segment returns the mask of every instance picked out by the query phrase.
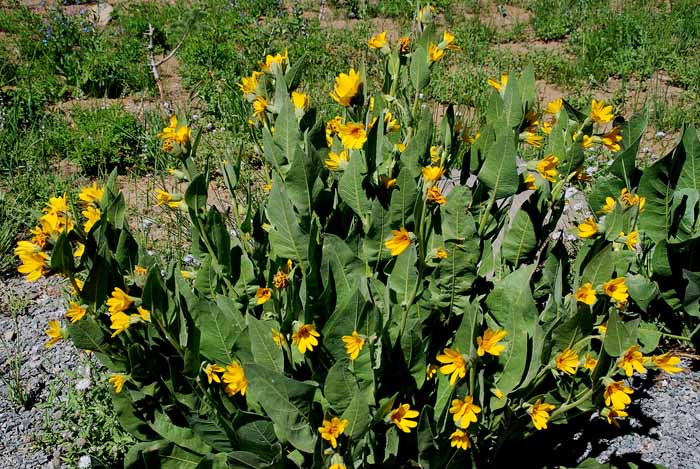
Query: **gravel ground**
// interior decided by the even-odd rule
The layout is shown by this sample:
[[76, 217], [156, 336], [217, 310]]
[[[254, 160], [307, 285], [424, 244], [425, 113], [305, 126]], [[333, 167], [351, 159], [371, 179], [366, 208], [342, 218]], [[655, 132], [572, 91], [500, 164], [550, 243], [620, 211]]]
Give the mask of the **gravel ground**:
[[[601, 463], [631, 462], [660, 464], [670, 469], [700, 469], [700, 362], [683, 359], [684, 372], [674, 375], [649, 371], [645, 376], [633, 378], [632, 385], [635, 390], [629, 418], [622, 422], [622, 430], [617, 430], [595, 415], [583, 431], [578, 427], [557, 429], [558, 440], [563, 443], [551, 445], [551, 460], [560, 462], [574, 458], [578, 461], [595, 456]], [[65, 379], [64, 371], [78, 367], [78, 353], [68, 343], [60, 342], [49, 350], [44, 348], [46, 323], [52, 319], [60, 319], [65, 312], [58, 279], [42, 279], [30, 284], [18, 278], [0, 282], [0, 373], [7, 377], [9, 359], [19, 353], [22, 358], [22, 382], [32, 398], [25, 408], [8, 399], [8, 387], [3, 381], [0, 386], [0, 469], [25, 468], [60, 467], [58, 451], [42, 451], [33, 446], [31, 436], [40, 430], [45, 411], [37, 406], [46, 400], [48, 384]], [[10, 303], [16, 304], [23, 301], [27, 303], [17, 318], [17, 328], [11, 314]]]
[[[4, 376], [0, 386], [0, 468], [25, 468], [60, 467], [58, 460], [60, 455], [57, 451], [46, 453], [34, 447], [31, 440], [32, 435], [40, 430], [45, 411], [37, 406], [46, 401], [49, 383], [62, 380], [63, 371], [77, 367], [78, 353], [72, 346], [62, 341], [49, 349], [45, 349], [46, 336], [44, 331], [49, 320], [61, 318], [65, 312], [58, 279], [42, 279], [34, 283], [28, 283], [21, 279], [12, 279], [0, 282], [0, 329], [2, 336], [0, 343], [0, 372]], [[22, 406], [9, 398], [8, 379], [9, 362], [18, 354], [21, 358], [21, 382], [30, 399], [26, 406]], [[27, 301], [26, 307], [20, 309], [16, 325], [12, 315], [11, 304], [17, 305]]]

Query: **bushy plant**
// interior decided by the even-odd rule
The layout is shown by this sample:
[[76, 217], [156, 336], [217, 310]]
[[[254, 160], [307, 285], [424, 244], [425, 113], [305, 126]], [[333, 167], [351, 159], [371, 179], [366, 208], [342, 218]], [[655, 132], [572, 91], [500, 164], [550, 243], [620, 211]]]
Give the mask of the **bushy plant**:
[[[493, 88], [480, 132], [466, 128], [449, 106], [437, 123], [421, 96], [430, 84], [432, 67], [456, 46], [452, 34], [435, 32], [429, 7], [417, 11], [416, 33], [391, 44], [383, 33], [371, 38], [367, 45], [386, 58], [382, 90], [369, 90], [363, 69], [338, 75], [331, 96], [341, 113], [322, 121], [299, 86], [303, 61], [291, 65], [286, 52], [270, 56], [239, 85], [251, 111], [251, 133], [267, 163], [265, 197], [252, 204], [254, 188], [240, 178], [241, 157], [222, 160], [220, 172], [231, 193], [231, 220], [206, 200], [212, 169], [196, 160], [199, 132], [193, 138], [185, 121], [174, 117], [161, 134], [165, 149], [181, 161], [175, 176], [189, 182], [184, 194], [158, 191], [158, 205], [187, 214], [196, 269], [162, 264], [138, 246], [125, 221], [125, 203], [113, 174], [105, 188], [94, 186], [82, 190], [78, 208], [64, 197], [51, 198], [31, 241], [19, 243], [20, 271], [31, 280], [54, 272], [68, 277], [74, 289], [66, 324], [50, 323], [50, 343], [69, 337], [78, 348], [89, 349], [112, 371], [114, 402], [121, 424], [139, 440], [126, 455], [126, 466], [281, 467], [482, 467], [507, 461], [509, 444], [591, 412], [619, 426], [634, 395], [623, 379], [651, 368], [679, 372], [679, 358], [670, 354], [653, 355], [663, 334], [655, 324], [662, 318], [683, 321], [698, 313], [697, 264], [691, 253], [700, 238], [695, 222], [700, 145], [694, 129], [686, 128], [680, 147], [642, 173], [634, 164], [647, 117], [615, 122], [612, 107], [596, 100], [585, 114], [559, 99], [538, 110], [532, 69], [488, 81]], [[591, 147], [613, 153], [612, 164], [592, 182], [582, 164]], [[235, 195], [244, 192], [249, 203], [241, 203]], [[79, 225], [76, 210], [88, 221]]]

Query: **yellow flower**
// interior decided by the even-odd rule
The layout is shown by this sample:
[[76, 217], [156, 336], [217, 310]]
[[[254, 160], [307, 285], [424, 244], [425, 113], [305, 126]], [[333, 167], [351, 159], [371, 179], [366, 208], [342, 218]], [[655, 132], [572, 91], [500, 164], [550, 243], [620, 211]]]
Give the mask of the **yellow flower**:
[[504, 396], [504, 393], [499, 389], [496, 388], [491, 390], [495, 397], [496, 397], [500, 400], [503, 400]]
[[42, 228], [39, 225], [30, 230], [33, 236], [32, 238], [32, 242], [40, 247], [44, 247], [47, 237], [48, 239], [48, 234], [43, 232]]
[[526, 187], [526, 189], [531, 190], [536, 190], [536, 188], [535, 181], [536, 181], [535, 177], [532, 173], [528, 173], [524, 180]]
[[419, 412], [415, 410], [411, 410], [409, 404], [403, 404], [391, 412], [390, 419], [400, 430], [406, 433], [409, 433], [411, 428], [415, 428], [417, 425], [417, 421], [410, 420], [419, 416]]
[[519, 136], [520, 140], [536, 148], [541, 148], [544, 137], [529, 131], [524, 131]]
[[548, 135], [551, 133], [553, 126], [556, 122], [556, 121], [553, 117], [551, 121], [543, 121], [541, 128], [542, 132]]
[[146, 275], [148, 271], [147, 270], [145, 267], [138, 265], [137, 264], [134, 268], [134, 275], [142, 276]]
[[342, 434], [349, 423], [348, 419], [342, 419], [342, 420], [337, 417], [334, 417], [330, 420], [324, 419], [321, 427], [318, 428], [322, 438], [330, 442], [331, 446], [335, 449], [337, 446], [337, 438]]
[[111, 296], [106, 303], [109, 308], [109, 313], [114, 314], [128, 309], [133, 302], [132, 298], [128, 295], [121, 289], [117, 287], [113, 291]]
[[524, 120], [525, 129], [530, 132], [536, 132], [536, 130], [539, 125], [539, 117], [537, 113], [531, 110], [526, 113]]
[[225, 392], [230, 398], [239, 392], [244, 397], [246, 392], [248, 383], [243, 367], [236, 361], [233, 361], [231, 365], [227, 365], [224, 373], [222, 377], [223, 382], [225, 385]]
[[496, 79], [488, 79], [487, 83], [496, 90], [501, 93], [504, 91], [506, 86], [508, 82], [508, 75], [504, 73], [505, 74], [501, 74], [500, 82], [495, 80]]
[[469, 428], [470, 423], [477, 423], [477, 414], [481, 412], [481, 408], [473, 403], [473, 396], [467, 395], [464, 400], [456, 399], [452, 400], [451, 407], [448, 411], [453, 414], [453, 419], [456, 425], [463, 429]]
[[428, 184], [432, 184], [439, 180], [443, 176], [445, 171], [442, 167], [438, 166], [427, 166], [422, 168], [422, 173], [423, 177]]
[[288, 277], [285, 273], [280, 270], [274, 275], [273, 280], [273, 284], [276, 289], [285, 289], [288, 285]]
[[409, 232], [403, 227], [400, 227], [400, 230], [391, 230], [392, 236], [389, 240], [385, 241], [384, 246], [389, 249], [392, 256], [397, 256], [401, 254], [411, 244], [411, 240], [409, 236]]
[[150, 322], [151, 318], [151, 314], [149, 310], [141, 306], [138, 306], [137, 309], [138, 315], [133, 315], [138, 317], [145, 322]]
[[164, 145], [163, 147], [165, 151], [170, 151], [172, 148], [172, 143], [175, 142], [183, 146], [190, 139], [190, 129], [186, 126], [178, 124], [177, 116], [171, 116], [170, 125], [164, 128], [162, 132], [158, 134], [158, 138], [164, 141]]
[[610, 407], [616, 410], [621, 410], [631, 403], [631, 399], [628, 395], [633, 394], [633, 390], [623, 384], [623, 381], [616, 381], [607, 385], [604, 394], [605, 404]]
[[401, 54], [408, 54], [410, 51], [410, 40], [408, 36], [404, 36], [400, 38], [399, 43], [399, 50]]
[[558, 174], [557, 167], [559, 161], [558, 157], [553, 155], [549, 155], [537, 163], [536, 168], [537, 172], [541, 175], [541, 177], [549, 181], [553, 182]]
[[453, 50], [460, 50], [460, 47], [455, 44], [454, 45], [455, 36], [449, 32], [444, 30], [443, 35], [443, 39], [441, 44], [439, 45], [445, 48]]
[[450, 435], [451, 447], [455, 447], [466, 451], [471, 447], [471, 443], [469, 439], [468, 434], [462, 430], [457, 429]]
[[48, 327], [45, 331], [49, 338], [45, 345], [45, 348], [48, 348], [54, 345], [62, 339], [63, 339], [63, 332], [59, 322], [54, 320], [48, 322]]
[[292, 335], [293, 344], [297, 345], [299, 352], [304, 355], [307, 350], [313, 351], [313, 347], [317, 346], [319, 342], [317, 338], [321, 335], [315, 330], [315, 326], [312, 324], [302, 324]]
[[597, 364], [597, 360], [590, 355], [590, 353], [587, 353], [585, 359], [585, 360], [582, 366], [583, 368], [588, 370], [592, 372], [595, 368]]
[[266, 192], [270, 192], [272, 188], [272, 184], [268, 183], [263, 186], [263, 190]]
[[439, 205], [442, 205], [446, 203], [446, 198], [442, 194], [440, 189], [436, 186], [432, 186], [427, 189], [426, 196], [426, 201], [435, 203]]
[[221, 383], [220, 377], [217, 373], [222, 373], [226, 370], [222, 366], [215, 364], [209, 364], [205, 367], [204, 372], [207, 376], [208, 384], [211, 384], [212, 382]]
[[251, 77], [242, 77], [240, 83], [238, 83], [239, 88], [241, 89], [244, 95], [253, 94], [258, 86], [258, 80], [260, 76], [265, 74], [261, 72], [253, 71]]
[[441, 59], [445, 54], [444, 50], [439, 48], [437, 44], [433, 43], [430, 43], [429, 50], [429, 58], [431, 63], [433, 63]]
[[156, 206], [166, 204], [173, 209], [177, 209], [185, 203], [181, 195], [173, 195], [165, 191], [156, 188], [156, 196], [157, 202]]
[[542, 402], [539, 398], [535, 403], [530, 409], [530, 413], [533, 424], [537, 430], [547, 429], [547, 423], [550, 417], [549, 411], [550, 412], [555, 409], [554, 405]]
[[575, 292], [574, 296], [577, 301], [589, 305], [593, 305], [596, 301], [596, 292], [591, 283], [585, 283]]
[[101, 216], [101, 212], [99, 208], [91, 207], [93, 206], [89, 206], [80, 213], [87, 219], [84, 225], [84, 230], [86, 233], [90, 231], [96, 222], [100, 220]]
[[394, 119], [393, 114], [389, 111], [387, 111], [384, 117], [385, 127], [385, 128], [387, 132], [391, 132], [396, 131], [400, 129], [400, 125], [396, 119]]
[[380, 175], [379, 180], [380, 184], [386, 189], [390, 189], [395, 186], [396, 182], [396, 179], [385, 175]]
[[77, 244], [77, 248], [74, 250], [73, 255], [76, 258], [81, 258], [85, 251], [85, 245], [82, 243], [78, 242]]
[[606, 214], [610, 213], [614, 210], [615, 204], [615, 200], [611, 197], [606, 197], [604, 206], [602, 207], [601, 212]]
[[571, 349], [567, 348], [557, 355], [555, 359], [555, 363], [557, 368], [565, 373], [570, 375], [574, 375], [578, 366], [579, 357], [575, 351]]
[[627, 247], [631, 250], [635, 250], [636, 247], [639, 242], [639, 234], [637, 230], [629, 232], [626, 236], [624, 232], [620, 232], [620, 236], [624, 238], [625, 238], [625, 243]]
[[621, 190], [621, 198], [628, 208], [634, 205], [639, 204], [639, 210], [641, 211], [645, 204], [646, 199], [635, 194], [635, 195], [630, 194], [626, 187]]
[[268, 105], [267, 99], [262, 96], [258, 96], [253, 102], [252, 106], [253, 108], [253, 115], [261, 120], [264, 115]]
[[329, 469], [347, 469], [345, 465], [341, 463], [334, 463], [329, 466]]
[[342, 124], [342, 118], [339, 116], [337, 116], [327, 122], [325, 130], [327, 147], [331, 147], [333, 142], [332, 136], [338, 133], [338, 129]]
[[619, 127], [614, 127], [611, 131], [603, 135], [601, 139], [603, 145], [613, 152], [618, 152], [622, 146], [618, 143], [622, 141], [622, 136], [620, 135], [620, 131]]
[[505, 349], [504, 345], [498, 343], [507, 335], [507, 331], [503, 330], [497, 330], [495, 331], [488, 328], [481, 337], [477, 337], [477, 343], [478, 347], [477, 352], [477, 356], [483, 356], [486, 352], [497, 357]]
[[196, 279], [196, 273], [191, 271], [183, 270], [180, 271], [181, 276], [185, 279]]
[[131, 317], [120, 311], [110, 315], [111, 324], [109, 328], [115, 331], [111, 337], [114, 337], [123, 332], [127, 330], [131, 324]]
[[590, 118], [594, 121], [600, 124], [604, 124], [609, 122], [613, 119], [614, 115], [612, 113], [612, 106], [608, 105], [606, 106], [604, 100], [598, 101], [593, 98], [591, 106]]
[[669, 352], [660, 355], [651, 357], [652, 362], [656, 367], [661, 369], [668, 373], [672, 374], [677, 373], [683, 371], [683, 368], [679, 367], [680, 362], [680, 358], [676, 356]]
[[288, 52], [286, 49], [283, 54], [277, 53], [275, 56], [267, 54], [265, 61], [261, 66], [262, 70], [269, 72], [273, 70], [273, 65], [277, 64], [283, 71], [288, 63]]
[[125, 384], [127, 380], [126, 376], [122, 374], [112, 374], [108, 380], [112, 385], [114, 389], [116, 394], [121, 393]]
[[344, 169], [349, 161], [349, 156], [346, 150], [343, 150], [338, 153], [333, 152], [329, 152], [327, 158], [324, 162], [324, 164], [329, 170], [333, 171], [337, 171], [340, 169]]
[[48, 272], [48, 255], [43, 252], [35, 252], [20, 257], [21, 264], [18, 268], [18, 272], [25, 275], [27, 281], [32, 282], [37, 280]]
[[610, 408], [606, 408], [601, 414], [605, 416], [609, 424], [611, 424], [619, 428], [620, 426], [616, 419], [627, 417], [628, 413], [623, 410], [619, 409]]
[[346, 352], [350, 357], [353, 361], [358, 358], [360, 351], [364, 348], [365, 340], [354, 330], [351, 335], [347, 336], [347, 335], [341, 337], [342, 340], [345, 346]]
[[587, 135], [584, 135], [581, 143], [582, 147], [586, 149], [591, 148], [596, 142], [597, 144], [597, 137], [591, 137]]
[[263, 304], [268, 301], [271, 297], [272, 291], [270, 288], [261, 288], [263, 287], [256, 289], [256, 293], [255, 295], [257, 299], [257, 304], [259, 305]]
[[435, 257], [439, 259], [446, 259], [448, 258], [448, 254], [442, 247], [438, 247], [436, 251]]
[[405, 151], [406, 147], [406, 145], [402, 143], [398, 143], [394, 145], [394, 149], [400, 153], [404, 153], [402, 152]]
[[605, 335], [607, 331], [607, 322], [605, 322], [598, 326], [596, 326], [596, 328], [599, 332], [601, 335]]
[[430, 149], [430, 157], [433, 164], [438, 164], [440, 161], [440, 157], [437, 146], [431, 146]]
[[367, 140], [367, 135], [363, 124], [350, 122], [338, 127], [338, 135], [344, 147], [350, 149], [361, 149]]
[[336, 77], [334, 90], [331, 94], [332, 99], [336, 101], [339, 104], [345, 107], [349, 106], [352, 100], [359, 92], [361, 84], [361, 76], [352, 67], [348, 74], [342, 73]]
[[283, 333], [273, 328], [272, 330], [271, 328], [272, 339], [278, 347], [278, 348], [282, 348], [282, 346], [286, 343], [286, 339]]
[[370, 48], [375, 49], [381, 49], [388, 46], [388, 43], [386, 39], [387, 31], [383, 31], [375, 35], [370, 38], [367, 43]]
[[595, 236], [597, 233], [597, 223], [593, 217], [589, 217], [578, 225], [578, 237], [585, 239]]
[[451, 385], [454, 385], [458, 379], [464, 378], [466, 374], [466, 363], [459, 351], [448, 348], [444, 348], [442, 354], [437, 355], [437, 360], [445, 365], [440, 367], [440, 372], [446, 375], [450, 375], [450, 381]]
[[174, 139], [177, 143], [184, 146], [190, 139], [191, 132], [189, 127], [185, 126], [180, 126], [177, 130], [175, 134]]
[[79, 194], [79, 199], [87, 205], [90, 204], [100, 203], [104, 193], [104, 188], [99, 187], [95, 181], [92, 186], [84, 187], [81, 190]]
[[86, 315], [87, 309], [82, 307], [78, 304], [74, 302], [70, 302], [70, 306], [66, 312], [66, 316], [70, 321], [71, 323], [75, 323], [82, 319]]
[[563, 98], [559, 98], [550, 102], [549, 102], [543, 112], [547, 114], [554, 115], [558, 115], [561, 110], [563, 106]]
[[439, 366], [435, 364], [431, 364], [427, 366], [426, 371], [426, 380], [430, 380], [435, 377], [436, 374], [439, 368]]
[[606, 294], [614, 300], [620, 303], [625, 303], [628, 298], [628, 290], [625, 281], [625, 277], [619, 277], [603, 283], [603, 289]]
[[309, 98], [307, 94], [298, 92], [294, 90], [291, 94], [292, 101], [295, 108], [302, 110], [305, 110], [308, 106], [309, 102]]
[[617, 367], [623, 370], [628, 377], [632, 376], [635, 370], [640, 373], [645, 373], [646, 371], [643, 364], [644, 360], [643, 354], [639, 350], [639, 345], [635, 345], [628, 348], [620, 358], [617, 363]]

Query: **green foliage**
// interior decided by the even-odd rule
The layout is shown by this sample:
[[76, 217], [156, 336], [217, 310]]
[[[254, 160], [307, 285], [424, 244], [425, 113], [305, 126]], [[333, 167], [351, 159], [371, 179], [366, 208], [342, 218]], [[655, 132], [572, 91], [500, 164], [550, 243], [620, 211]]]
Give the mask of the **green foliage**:
[[[700, 147], [695, 129], [686, 127], [680, 147], [643, 172], [635, 163], [648, 115], [627, 120], [617, 141], [610, 119], [564, 101], [541, 115], [531, 66], [485, 93], [484, 122], [477, 135], [450, 105], [438, 120], [421, 100], [435, 87], [440, 65], [456, 52], [430, 21], [416, 22], [408, 54], [396, 44], [370, 52], [385, 74], [375, 81], [371, 67], [359, 67], [359, 83], [337, 83], [336, 95], [350, 94], [351, 102], [327, 106], [339, 117], [329, 121], [293, 93], [305, 92], [295, 72], [304, 63], [290, 63], [286, 55], [270, 56], [239, 106], [252, 121], [248, 128], [269, 189], [258, 203], [243, 203], [237, 193], [252, 191], [241, 176], [242, 156], [229, 154], [218, 169], [197, 159], [200, 142], [207, 138], [180, 117], [163, 133], [164, 147], [177, 161], [180, 178], [188, 183], [184, 193], [160, 194], [161, 205], [182, 215], [198, 268], [183, 273], [178, 262], [163, 265], [133, 239], [114, 171], [100, 196], [81, 203], [101, 212], [100, 220], [86, 233], [75, 209], [47, 210], [46, 216], [76, 221], [73, 229], [46, 227], [46, 273], [62, 273], [76, 286], [75, 299], [88, 313], [62, 333], [78, 347], [92, 350], [111, 372], [115, 384], [114, 403], [119, 422], [139, 443], [132, 445], [124, 460], [127, 467], [183, 464], [219, 467], [397, 467], [418, 463], [427, 467], [479, 467], [500, 462], [515, 439], [526, 442], [535, 433], [595, 411], [614, 420], [603, 396], [612, 382], [621, 380], [630, 361], [649, 368], [668, 366], [654, 353], [666, 327], [677, 334], [693, 327], [700, 310], [700, 269], [692, 255], [696, 246]], [[593, 182], [587, 181], [582, 166], [589, 148], [611, 153], [613, 163]], [[218, 170], [231, 192], [230, 211], [209, 202], [209, 181]], [[572, 191], [583, 198], [581, 218], [571, 223], [567, 197]], [[472, 420], [455, 414], [462, 399], [479, 407]], [[81, 257], [74, 255], [79, 242], [86, 247]]]

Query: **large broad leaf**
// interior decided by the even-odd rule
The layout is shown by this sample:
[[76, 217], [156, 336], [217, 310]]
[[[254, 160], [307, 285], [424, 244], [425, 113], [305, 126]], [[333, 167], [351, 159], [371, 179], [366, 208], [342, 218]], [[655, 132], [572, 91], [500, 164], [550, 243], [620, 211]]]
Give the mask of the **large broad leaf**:
[[497, 387], [506, 394], [517, 387], [527, 370], [528, 344], [528, 339], [534, 335], [534, 330], [537, 323], [537, 310], [530, 287], [530, 281], [535, 265], [531, 265], [522, 267], [495, 284], [493, 289], [486, 299], [490, 314], [500, 328], [505, 329], [508, 334], [504, 340], [505, 349], [499, 357], [499, 362], [503, 366], [503, 370], [496, 378]]
[[341, 198], [360, 218], [366, 231], [369, 229], [369, 218], [371, 210], [371, 203], [367, 196], [364, 186], [364, 182], [367, 170], [364, 157], [359, 151], [352, 155], [348, 164], [339, 182], [339, 194]]
[[496, 142], [487, 149], [484, 163], [477, 177], [483, 184], [494, 192], [493, 196], [497, 199], [509, 196], [515, 194], [517, 190], [519, 182], [516, 163], [516, 150], [512, 134], [508, 132], [504, 132], [498, 135]]
[[309, 219], [314, 207], [315, 192], [315, 188], [320, 167], [320, 159], [311, 157], [297, 147], [288, 173], [285, 182], [286, 189], [289, 197], [292, 203], [304, 221], [305, 228], [308, 228]]
[[479, 258], [478, 239], [471, 238], [464, 243], [452, 242], [445, 243], [443, 250], [447, 253], [447, 258], [440, 260], [432, 276], [429, 286], [431, 294], [431, 304], [449, 317], [453, 314], [458, 314], [462, 312], [463, 298], [467, 296], [470, 288], [476, 277], [476, 268]]
[[374, 199], [372, 203], [371, 220], [371, 224], [367, 235], [363, 241], [363, 245], [364, 257], [370, 262], [378, 262], [389, 257], [389, 252], [384, 246], [385, 240], [389, 237], [391, 228], [390, 221], [390, 212], [386, 210], [379, 199]]
[[[224, 364], [229, 364], [233, 361], [232, 348], [237, 338], [243, 330], [239, 327], [240, 319], [240, 311], [221, 308], [214, 303], [200, 300], [191, 311], [194, 320], [200, 332], [200, 353], [213, 363]], [[231, 301], [231, 305], [238, 305]]]
[[358, 330], [367, 302], [359, 289], [355, 289], [349, 299], [341, 305], [335, 306], [337, 307], [323, 327], [321, 332], [322, 338], [322, 344], [337, 361], [347, 356], [344, 345], [342, 341], [342, 336], [351, 335], [354, 330]]
[[405, 150], [401, 155], [401, 161], [404, 167], [406, 167], [411, 175], [415, 178], [419, 177], [421, 173], [422, 165], [428, 153], [432, 141], [434, 124], [432, 114], [427, 107], [421, 113], [418, 121], [416, 133], [408, 142]]
[[273, 185], [267, 205], [266, 214], [272, 226], [269, 237], [274, 254], [278, 257], [291, 260], [298, 262], [304, 270], [308, 262], [308, 256], [309, 236], [301, 230], [299, 218], [296, 214], [281, 180], [275, 175], [273, 179]]
[[[392, 192], [389, 210], [390, 225], [392, 228], [407, 227], [413, 222], [413, 214], [418, 192], [416, 181], [408, 168], [402, 167], [397, 178], [396, 188]], [[385, 239], [380, 240], [383, 243]]]
[[676, 187], [678, 189], [692, 189], [696, 191], [700, 191], [700, 142], [695, 128], [691, 126], [685, 128], [681, 141], [684, 159]]
[[75, 266], [73, 252], [66, 232], [62, 232], [58, 237], [54, 245], [54, 247], [51, 253], [51, 269], [57, 272], [63, 273], [65, 275], [71, 274], [75, 270]]
[[323, 240], [323, 272], [330, 271], [332, 275], [335, 285], [336, 299], [336, 306], [341, 307], [352, 297], [359, 287], [360, 281], [363, 277], [365, 273], [365, 267], [361, 260], [357, 257], [346, 243], [338, 237], [332, 234], [325, 234]]
[[472, 194], [468, 187], [464, 186], [456, 186], [447, 196], [447, 203], [441, 208], [442, 220], [442, 234], [445, 241], [449, 240], [464, 241], [473, 237], [476, 229], [473, 217], [468, 211], [472, 198]]
[[620, 179], [624, 181], [626, 186], [631, 189], [636, 184], [639, 172], [635, 165], [637, 153], [638, 153], [640, 142], [648, 121], [648, 111], [643, 115], [637, 115], [627, 122], [622, 130], [624, 149], [617, 154], [610, 168], [610, 172]]
[[150, 425], [161, 437], [176, 444], [177, 445], [190, 450], [196, 453], [205, 454], [212, 452], [212, 448], [198, 437], [194, 433], [190, 428], [186, 427], [177, 426], [171, 421], [169, 417], [162, 413], [156, 412], [154, 420]]
[[292, 164], [300, 142], [300, 138], [299, 127], [294, 108], [290, 98], [286, 97], [282, 101], [282, 106], [275, 122], [274, 142], [282, 149], [282, 152], [288, 163]]
[[249, 313], [246, 317], [251, 344], [251, 350], [255, 363], [273, 370], [280, 373], [284, 372], [284, 358], [282, 349], [274, 342], [272, 332], [273, 327], [279, 329], [279, 325], [273, 321], [262, 321], [257, 319]]
[[405, 251], [398, 256], [388, 280], [388, 286], [396, 295], [396, 302], [405, 308], [408, 308], [413, 303], [418, 285], [418, 280], [417, 255], [415, 246], [412, 243]]
[[366, 394], [355, 389], [349, 404], [341, 416], [342, 419], [347, 419], [349, 422], [345, 432], [350, 438], [355, 439], [359, 438], [369, 427], [371, 420], [369, 406], [366, 395]]
[[604, 348], [607, 354], [613, 357], [619, 357], [631, 346], [636, 344], [638, 332], [639, 319], [637, 319], [624, 323], [617, 312], [612, 312], [607, 323], [607, 328], [603, 342]]
[[413, 85], [416, 91], [420, 91], [427, 86], [430, 81], [430, 70], [427, 51], [424, 47], [420, 46], [415, 49], [411, 55], [411, 61], [409, 69], [409, 73], [412, 85]]
[[586, 263], [581, 276], [580, 284], [590, 282], [593, 286], [595, 288], [602, 283], [611, 279], [615, 268], [617, 253], [612, 250], [612, 245], [607, 245]]
[[345, 358], [336, 362], [329, 370], [326, 379], [324, 389], [324, 395], [337, 414], [344, 412], [348, 407], [359, 388], [355, 377], [350, 369], [351, 364], [349, 359]]
[[263, 408], [274, 424], [275, 432], [281, 442], [289, 441], [298, 450], [308, 453], [313, 453], [316, 440], [316, 432], [314, 432], [308, 419], [311, 414], [311, 402], [316, 387], [310, 384], [297, 381], [256, 364], [245, 364], [245, 371], [249, 384], [248, 391], [251, 397], [261, 404]]
[[526, 210], [519, 209], [516, 213], [509, 230], [507, 231], [502, 243], [501, 250], [502, 258], [514, 265], [518, 265], [521, 260], [536, 248], [537, 242], [534, 226], [530, 217]]
[[503, 108], [503, 114], [499, 117], [506, 125], [508, 127], [512, 129], [518, 126], [521, 122], [523, 118], [524, 112], [518, 84], [518, 81], [511, 75], [505, 90], [503, 98], [504, 105]]
[[106, 335], [101, 327], [91, 317], [87, 316], [74, 324], [69, 323], [67, 326], [68, 333], [74, 346], [80, 349], [87, 350], [97, 351], [101, 350], [102, 346], [106, 339]]

